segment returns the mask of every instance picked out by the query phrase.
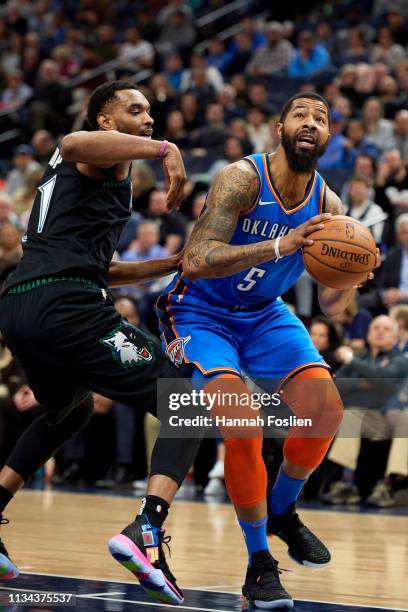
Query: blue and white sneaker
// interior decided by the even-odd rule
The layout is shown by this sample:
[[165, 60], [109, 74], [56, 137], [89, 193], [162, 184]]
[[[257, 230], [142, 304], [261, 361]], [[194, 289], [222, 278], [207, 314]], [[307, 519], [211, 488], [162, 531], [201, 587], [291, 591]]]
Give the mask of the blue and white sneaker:
[[184, 601], [183, 594], [176, 584], [176, 580], [168, 566], [163, 549], [163, 544], [168, 545], [171, 539], [170, 535], [165, 538], [165, 531], [152, 527], [145, 514], [136, 516], [134, 521], [123, 530], [120, 534], [113, 536], [109, 542], [109, 550], [112, 556], [124, 567], [133, 573], [146, 593], [158, 601], [173, 605], [181, 605]]

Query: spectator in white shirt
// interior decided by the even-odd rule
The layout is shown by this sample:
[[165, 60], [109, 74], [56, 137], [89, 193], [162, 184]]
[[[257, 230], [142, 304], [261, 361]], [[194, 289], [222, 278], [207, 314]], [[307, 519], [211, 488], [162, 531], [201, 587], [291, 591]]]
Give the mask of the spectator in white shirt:
[[263, 111], [256, 107], [251, 107], [247, 113], [248, 131], [249, 138], [256, 152], [267, 152], [270, 141], [270, 129], [268, 124], [265, 119], [265, 115]]
[[384, 151], [393, 147], [393, 130], [391, 122], [383, 118], [383, 110], [381, 102], [377, 97], [371, 97], [364, 103], [363, 110], [363, 123], [366, 134], [374, 144]]
[[354, 218], [369, 228], [374, 237], [376, 244], [381, 244], [384, 227], [384, 223], [386, 216], [382, 208], [376, 203], [369, 199], [370, 191], [372, 184], [368, 177], [355, 175], [349, 180], [349, 205], [345, 213], [346, 215]]
[[132, 62], [132, 66], [136, 69], [147, 68], [152, 66], [154, 61], [154, 48], [152, 44], [146, 40], [142, 39], [137, 28], [132, 27], [125, 30], [125, 42], [120, 46], [119, 53], [119, 57], [130, 60]]

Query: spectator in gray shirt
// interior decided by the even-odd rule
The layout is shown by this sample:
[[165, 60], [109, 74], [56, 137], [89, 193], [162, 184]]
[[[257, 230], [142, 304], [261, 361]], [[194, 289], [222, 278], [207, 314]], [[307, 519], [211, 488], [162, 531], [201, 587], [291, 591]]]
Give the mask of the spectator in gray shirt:
[[162, 55], [184, 49], [188, 49], [194, 44], [196, 36], [195, 28], [189, 20], [186, 14], [182, 11], [178, 10], [163, 24], [160, 34], [156, 42], [156, 47]]
[[404, 109], [398, 112], [395, 116], [394, 121], [394, 146], [400, 151], [401, 155], [405, 162], [408, 162], [408, 110]]
[[288, 40], [284, 39], [284, 26], [278, 22], [274, 21], [268, 24], [266, 32], [268, 43], [257, 50], [247, 66], [246, 72], [253, 76], [267, 76], [287, 69], [293, 54], [293, 46]]
[[[394, 350], [398, 337], [398, 324], [389, 317], [381, 315], [372, 320], [367, 337], [368, 351], [357, 358], [351, 348], [346, 346], [338, 347], [335, 358], [343, 364], [336, 373], [338, 385], [346, 408], [342, 424], [329, 452], [328, 459], [344, 468], [342, 480], [332, 484], [329, 492], [322, 496], [322, 501], [329, 504], [343, 504], [358, 503], [361, 499], [353, 478], [361, 448], [361, 439], [365, 437], [377, 442], [401, 435], [401, 431], [392, 426], [386, 413], [387, 403], [393, 395], [401, 390], [401, 386], [408, 373], [408, 361], [404, 355]], [[367, 502], [372, 505], [393, 505], [390, 494], [375, 487]], [[379, 474], [367, 473], [364, 480], [365, 495], [370, 492]]]
[[32, 170], [41, 168], [39, 164], [33, 158], [33, 152], [30, 146], [22, 144], [16, 147], [14, 151], [13, 166], [6, 176], [6, 190], [12, 197], [17, 190], [25, 185], [25, 178], [28, 172]]

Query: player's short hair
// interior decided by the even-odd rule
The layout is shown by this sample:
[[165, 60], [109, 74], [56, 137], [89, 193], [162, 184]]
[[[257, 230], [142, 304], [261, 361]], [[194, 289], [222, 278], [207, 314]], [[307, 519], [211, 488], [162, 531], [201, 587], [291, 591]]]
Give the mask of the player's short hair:
[[88, 104], [86, 117], [89, 124], [93, 130], [97, 130], [99, 128], [97, 118], [99, 114], [108, 103], [115, 99], [116, 95], [116, 92], [123, 90], [128, 90], [130, 89], [137, 90], [137, 87], [129, 81], [119, 80], [114, 81], [109, 81], [97, 87], [93, 92], [90, 97]]
[[331, 125], [330, 108], [328, 103], [326, 99], [318, 93], [310, 91], [311, 92], [300, 92], [294, 95], [287, 101], [283, 107], [281, 112], [279, 122], [283, 123], [287, 115], [291, 108], [292, 104], [295, 100], [304, 98], [317, 100], [321, 102], [325, 105], [327, 109], [329, 125]]

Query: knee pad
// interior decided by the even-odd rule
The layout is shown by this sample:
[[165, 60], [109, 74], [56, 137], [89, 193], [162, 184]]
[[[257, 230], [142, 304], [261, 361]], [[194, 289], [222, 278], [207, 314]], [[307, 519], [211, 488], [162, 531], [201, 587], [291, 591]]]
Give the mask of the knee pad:
[[256, 505], [265, 499], [267, 482], [267, 475], [265, 465], [262, 456], [262, 444], [263, 440], [260, 436], [259, 438], [225, 438], [226, 451], [225, 458], [225, 480], [227, 487], [228, 493], [233, 504], [238, 507], [244, 508], [248, 508]]
[[321, 463], [341, 423], [343, 416], [343, 404], [338, 391], [328, 371], [320, 366], [300, 371], [285, 387], [283, 397], [285, 402], [291, 409], [297, 417], [310, 418], [312, 422], [312, 427], [295, 426], [291, 428], [284, 444], [284, 455], [290, 462], [302, 467], [313, 470]]
[[[301, 371], [286, 383], [283, 389], [283, 400], [298, 418], [308, 418], [312, 420], [312, 426], [303, 430], [304, 437], [333, 437], [340, 426], [343, 415], [343, 403], [339, 393], [327, 369], [315, 366]], [[301, 432], [302, 427], [295, 427], [294, 431]]]
[[262, 450], [263, 438], [259, 437], [255, 437], [251, 438], [225, 438], [224, 440], [226, 447], [226, 451], [235, 457], [239, 457], [246, 463], [253, 461], [257, 458], [262, 456]]

